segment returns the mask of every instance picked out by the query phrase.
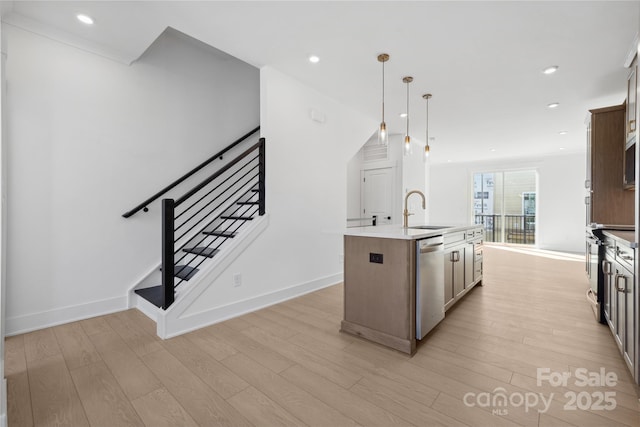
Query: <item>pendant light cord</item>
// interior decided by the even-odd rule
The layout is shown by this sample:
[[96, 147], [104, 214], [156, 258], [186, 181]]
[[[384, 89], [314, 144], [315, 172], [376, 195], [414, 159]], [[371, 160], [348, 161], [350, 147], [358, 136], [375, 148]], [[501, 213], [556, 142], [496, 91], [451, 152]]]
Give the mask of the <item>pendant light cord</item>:
[[387, 61], [382, 61], [382, 122], [384, 123], [385, 97], [385, 75], [384, 70], [385, 62]]
[[429, 99], [427, 96], [426, 103], [426, 146], [430, 145], [429, 144]]
[[407, 81], [406, 85], [407, 89], [407, 106], [406, 110], [407, 114], [406, 121], [406, 136], [409, 136], [409, 85], [410, 81]]

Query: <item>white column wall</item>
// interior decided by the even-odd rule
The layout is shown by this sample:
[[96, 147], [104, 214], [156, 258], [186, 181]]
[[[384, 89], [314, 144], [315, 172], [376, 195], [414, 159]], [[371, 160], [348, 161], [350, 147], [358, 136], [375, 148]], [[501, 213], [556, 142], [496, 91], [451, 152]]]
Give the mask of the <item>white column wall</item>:
[[0, 19], [0, 427], [7, 426], [7, 385], [4, 372], [4, 365], [5, 357], [4, 346], [6, 323], [5, 319], [6, 315], [6, 207], [6, 158], [5, 147], [6, 141], [5, 132], [6, 128], [4, 115], [6, 114], [5, 101], [6, 96], [5, 75], [5, 64], [6, 56], [4, 42], [2, 35], [2, 27], [3, 25]]
[[537, 248], [574, 252], [584, 252], [584, 231], [585, 223], [584, 184], [586, 163], [585, 152], [578, 152], [534, 159], [523, 159], [468, 163], [452, 163], [432, 165], [430, 169], [429, 184], [430, 202], [428, 206], [431, 224], [468, 223], [472, 220], [472, 181], [474, 173], [519, 169], [533, 169], [538, 171], [538, 237]]
[[126, 66], [5, 24], [2, 37], [7, 43], [7, 174], [8, 206], [6, 328], [8, 335], [127, 308], [127, 290], [150, 270], [160, 260], [160, 201], [150, 205], [151, 211], [124, 220], [121, 215], [260, 123], [259, 69], [176, 32], [161, 36], [136, 63]]
[[[347, 166], [349, 161], [371, 135], [371, 129], [376, 129], [376, 122], [336, 102], [320, 93], [269, 67], [261, 69], [262, 134], [266, 139], [267, 153], [266, 202], [270, 225], [253, 243], [186, 312], [186, 316], [244, 301], [244, 307], [253, 307], [250, 301], [260, 296], [277, 294], [279, 299], [291, 297], [342, 281], [343, 230], [347, 213]], [[326, 119], [323, 124], [310, 119], [310, 109], [318, 110]], [[233, 287], [233, 274], [240, 274], [243, 280], [241, 287]]]

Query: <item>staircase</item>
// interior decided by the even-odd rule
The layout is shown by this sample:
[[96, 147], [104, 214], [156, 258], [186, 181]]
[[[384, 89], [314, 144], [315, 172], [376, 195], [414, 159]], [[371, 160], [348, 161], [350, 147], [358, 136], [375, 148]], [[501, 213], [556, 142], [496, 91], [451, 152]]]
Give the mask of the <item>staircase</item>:
[[[147, 205], [160, 198], [170, 190], [194, 176], [197, 172], [215, 162], [220, 163], [219, 167], [177, 199], [162, 198], [162, 233], [161, 266], [133, 287], [135, 295], [155, 306], [157, 320], [166, 320], [169, 307], [190, 291], [190, 282], [201, 291], [203, 287], [209, 286], [213, 269], [223, 270], [241, 251], [267, 224], [262, 218], [265, 213], [265, 139], [261, 138], [244, 150], [240, 151], [258, 131], [258, 127], [240, 138], [165, 188], [123, 215], [126, 219], [140, 211], [148, 212]], [[259, 227], [251, 227], [257, 222]], [[229, 159], [225, 156], [235, 156]]]
[[[245, 225], [259, 215], [259, 188], [251, 188], [234, 201], [231, 205], [202, 228], [197, 235], [190, 239], [176, 251], [173, 270], [174, 276], [174, 298], [179, 286], [193, 278], [200, 270], [201, 266], [224, 250], [226, 241], [240, 236]], [[160, 285], [135, 290], [136, 293], [157, 307], [162, 308], [164, 300], [164, 287]]]

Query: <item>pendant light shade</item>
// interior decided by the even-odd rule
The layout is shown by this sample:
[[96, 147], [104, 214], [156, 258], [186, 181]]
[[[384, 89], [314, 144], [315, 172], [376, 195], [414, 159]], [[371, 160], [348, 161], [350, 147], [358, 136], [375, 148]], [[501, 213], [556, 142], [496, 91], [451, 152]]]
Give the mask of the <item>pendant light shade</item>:
[[409, 84], [413, 81], [413, 77], [407, 76], [402, 79], [403, 82], [406, 83], [407, 91], [407, 100], [406, 115], [407, 113], [406, 120], [406, 132], [405, 136], [404, 141], [403, 151], [405, 155], [411, 155], [411, 139], [409, 135]]
[[426, 101], [426, 134], [424, 152], [423, 156], [423, 160], [426, 162], [428, 159], [430, 153], [429, 140], [429, 100], [432, 96], [432, 94], [424, 94], [423, 97]]
[[384, 114], [385, 110], [384, 105], [384, 97], [385, 93], [384, 88], [384, 65], [390, 58], [388, 54], [384, 53], [377, 56], [378, 61], [382, 63], [382, 120], [378, 129], [378, 143], [385, 146], [388, 145], [388, 133], [385, 121]]

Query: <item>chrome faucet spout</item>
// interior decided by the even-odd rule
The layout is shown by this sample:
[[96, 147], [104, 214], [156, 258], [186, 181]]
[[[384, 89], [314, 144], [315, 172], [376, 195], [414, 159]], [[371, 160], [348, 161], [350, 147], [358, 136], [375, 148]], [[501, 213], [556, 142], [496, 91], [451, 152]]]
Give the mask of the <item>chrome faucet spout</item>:
[[409, 213], [408, 208], [408, 199], [410, 195], [414, 194], [418, 194], [421, 196], [422, 200], [422, 208], [426, 210], [426, 200], [425, 196], [421, 191], [417, 190], [412, 190], [406, 194], [404, 201], [403, 222], [403, 228], [408, 228], [408, 217], [414, 213]]

